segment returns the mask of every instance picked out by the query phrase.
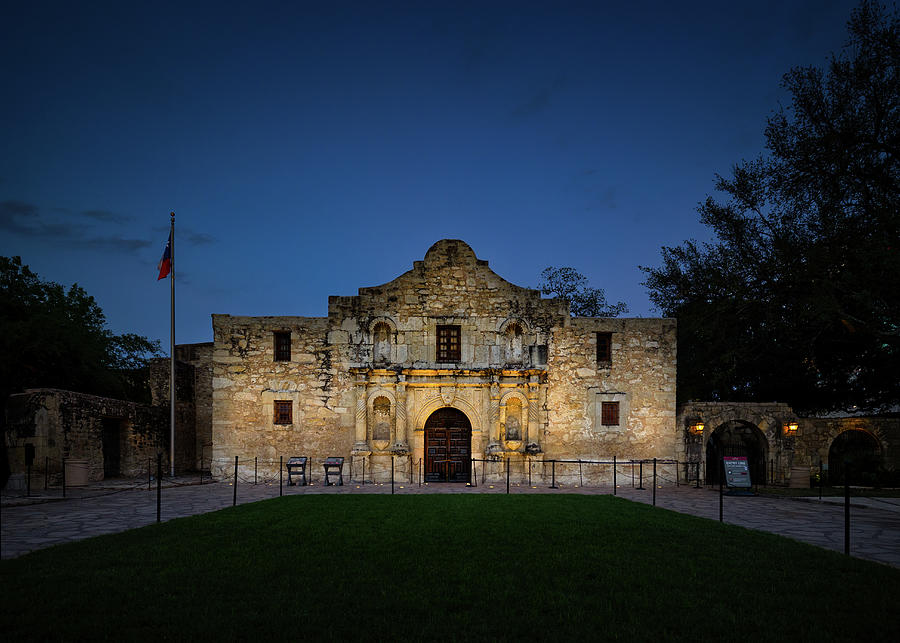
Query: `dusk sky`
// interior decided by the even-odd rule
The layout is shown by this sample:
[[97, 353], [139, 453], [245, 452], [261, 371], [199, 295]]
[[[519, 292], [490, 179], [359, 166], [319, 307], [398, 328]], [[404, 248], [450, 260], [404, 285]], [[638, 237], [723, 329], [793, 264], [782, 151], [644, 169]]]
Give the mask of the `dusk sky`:
[[31, 2], [6, 3], [0, 22], [0, 64], [5, 88], [0, 107], [0, 255], [17, 255], [44, 279], [83, 286], [102, 306], [111, 329], [169, 342], [169, 284], [156, 281], [156, 266], [166, 242], [170, 211], [176, 211], [177, 343], [212, 341], [210, 314], [325, 316], [328, 295], [354, 295], [358, 288], [385, 283], [406, 271], [440, 238], [462, 238], [501, 276], [518, 285], [536, 287], [545, 266], [573, 266], [636, 316], [654, 316], [638, 265], [659, 265], [660, 247], [708, 237], [695, 208], [713, 189], [714, 175], [763, 152], [765, 118], [789, 99], [780, 87], [781, 75], [795, 65], [823, 65], [846, 42], [846, 22], [856, 1], [556, 3], [493, 2], [327, 3], [281, 2]]

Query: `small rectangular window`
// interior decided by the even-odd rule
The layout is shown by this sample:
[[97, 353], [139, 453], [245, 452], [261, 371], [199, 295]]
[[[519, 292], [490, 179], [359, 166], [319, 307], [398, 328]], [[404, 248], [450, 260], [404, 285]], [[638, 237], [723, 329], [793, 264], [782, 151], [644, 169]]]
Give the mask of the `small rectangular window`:
[[274, 331], [274, 361], [291, 361], [291, 335], [290, 331]]
[[461, 357], [460, 326], [456, 325], [437, 325], [437, 349], [436, 353], [438, 362], [459, 362]]
[[597, 360], [598, 364], [607, 364], [611, 362], [611, 333], [607, 332], [596, 332], [597, 356]]
[[619, 402], [601, 402], [601, 424], [604, 426], [619, 426]]
[[274, 424], [279, 425], [287, 425], [292, 424], [292, 401], [288, 400], [289, 401], [276, 400], [274, 403]]

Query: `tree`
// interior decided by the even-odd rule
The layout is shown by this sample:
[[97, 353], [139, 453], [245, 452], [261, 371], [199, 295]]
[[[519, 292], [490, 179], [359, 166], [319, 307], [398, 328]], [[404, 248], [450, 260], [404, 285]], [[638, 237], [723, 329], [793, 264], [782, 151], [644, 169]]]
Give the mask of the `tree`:
[[665, 315], [679, 318], [679, 393], [681, 398], [734, 400], [779, 399], [803, 410], [861, 409], [883, 410], [900, 404], [900, 201], [898, 155], [900, 148], [900, 27], [896, 13], [867, 0], [854, 11], [848, 24], [849, 42], [841, 54], [832, 56], [826, 71], [814, 67], [794, 68], [783, 77], [783, 85], [792, 96], [791, 106], [770, 116], [765, 132], [768, 153], [755, 160], [737, 164], [729, 177], [718, 176], [714, 187], [726, 197], [722, 202], [709, 196], [698, 208], [703, 223], [713, 228], [717, 241], [700, 245], [693, 241], [662, 249], [662, 267], [643, 267], [651, 300]]
[[544, 295], [551, 295], [565, 300], [569, 303], [571, 316], [594, 317], [615, 317], [629, 311], [624, 301], [611, 305], [607, 302], [604, 290], [587, 286], [587, 278], [571, 267], [555, 268], [551, 266], [541, 272], [542, 281], [538, 287]]
[[0, 362], [0, 403], [5, 404], [8, 395], [32, 387], [55, 387], [139, 401], [150, 400], [146, 377], [147, 359], [160, 353], [159, 343], [134, 334], [115, 335], [106, 328], [105, 316], [95, 300], [75, 283], [67, 291], [59, 284], [43, 281], [17, 258], [0, 257], [0, 348], [2, 355]]

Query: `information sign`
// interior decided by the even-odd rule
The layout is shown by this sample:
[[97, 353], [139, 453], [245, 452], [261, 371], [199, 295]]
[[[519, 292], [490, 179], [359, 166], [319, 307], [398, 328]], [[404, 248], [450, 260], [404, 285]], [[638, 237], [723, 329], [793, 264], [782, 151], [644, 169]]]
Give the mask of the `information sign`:
[[729, 488], [748, 488], [752, 487], [747, 457], [723, 457], [725, 473], [725, 479], [726, 483]]

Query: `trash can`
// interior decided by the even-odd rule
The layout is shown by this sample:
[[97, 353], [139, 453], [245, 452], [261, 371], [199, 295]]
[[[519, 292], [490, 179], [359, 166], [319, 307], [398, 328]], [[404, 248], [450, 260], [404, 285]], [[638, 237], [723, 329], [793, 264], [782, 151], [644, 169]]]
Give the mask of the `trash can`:
[[810, 488], [810, 469], [807, 465], [800, 467], [791, 467], [791, 475], [789, 483], [789, 488]]
[[67, 459], [65, 462], [65, 478], [66, 486], [73, 487], [86, 486], [88, 483], [88, 460], [84, 459]]

